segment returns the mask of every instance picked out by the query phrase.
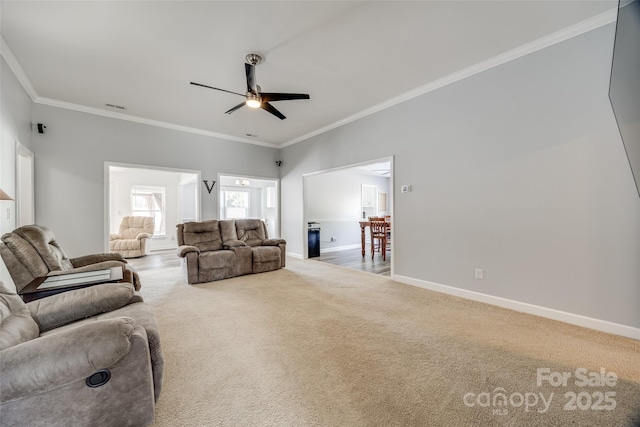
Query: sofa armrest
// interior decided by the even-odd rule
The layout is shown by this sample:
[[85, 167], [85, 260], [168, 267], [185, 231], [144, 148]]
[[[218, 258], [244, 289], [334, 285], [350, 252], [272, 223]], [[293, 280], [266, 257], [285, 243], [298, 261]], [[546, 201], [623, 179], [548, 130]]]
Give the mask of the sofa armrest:
[[265, 246], [277, 246], [280, 244], [286, 244], [286, 240], [284, 239], [277, 239], [273, 238], [275, 239], [268, 239], [263, 241], [262, 245]]
[[123, 236], [119, 234], [115, 234], [111, 233], [109, 237], [110, 237], [110, 241], [117, 240], [122, 240], [123, 238]]
[[197, 247], [193, 246], [185, 245], [183, 245], [178, 247], [176, 252], [177, 256], [182, 258], [186, 257], [187, 254], [193, 252], [200, 253], [200, 251]]
[[57, 294], [30, 302], [26, 304], [33, 318], [42, 332], [53, 329], [72, 322], [101, 313], [112, 311], [131, 303], [134, 299], [134, 288], [132, 284], [124, 282], [112, 283], [100, 284]]
[[225, 249], [230, 249], [234, 248], [247, 246], [248, 245], [244, 242], [239, 240], [228, 240], [223, 243], [224, 250]]
[[42, 393], [89, 376], [97, 370], [113, 366], [129, 353], [132, 339], [135, 329], [134, 320], [127, 317], [115, 318], [86, 323], [75, 328], [37, 338], [4, 350], [0, 352], [0, 366], [2, 366], [2, 375], [0, 379], [0, 397], [2, 401], [14, 400], [37, 393]]
[[146, 233], [139, 233], [136, 237], [137, 241], [138, 240], [148, 239], [152, 237], [152, 234]]
[[117, 261], [126, 262], [120, 253], [101, 253], [97, 254], [87, 255], [70, 259], [71, 264], [76, 268], [77, 268], [106, 261]]

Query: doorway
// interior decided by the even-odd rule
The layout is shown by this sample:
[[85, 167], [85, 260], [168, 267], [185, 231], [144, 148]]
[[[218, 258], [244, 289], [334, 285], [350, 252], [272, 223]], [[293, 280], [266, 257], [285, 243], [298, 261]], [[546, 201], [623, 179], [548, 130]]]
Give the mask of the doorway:
[[150, 242], [150, 250], [154, 251], [177, 248], [176, 231], [176, 225], [181, 223], [200, 220], [200, 193], [197, 185], [200, 181], [200, 171], [163, 168], [149, 166], [114, 163], [105, 163], [106, 172], [107, 194], [106, 211], [105, 244], [108, 250], [109, 234], [118, 233], [120, 224], [124, 216], [140, 215], [154, 217], [155, 228], [153, 237]]
[[269, 238], [280, 237], [279, 216], [279, 180], [233, 175], [220, 175], [218, 176], [219, 188], [219, 219], [236, 219], [259, 218], [265, 221]]
[[[313, 259], [363, 271], [389, 276], [393, 274], [393, 258], [388, 252], [387, 260], [383, 261], [380, 253], [371, 258], [368, 227], [365, 228], [364, 257], [363, 254], [361, 222], [371, 216], [390, 216], [393, 225], [393, 157], [379, 159], [303, 175], [303, 226], [307, 228], [313, 226], [320, 229], [320, 256]], [[310, 257], [307, 239], [308, 233], [305, 229], [303, 246], [304, 258]], [[393, 232], [391, 238], [393, 249]]]

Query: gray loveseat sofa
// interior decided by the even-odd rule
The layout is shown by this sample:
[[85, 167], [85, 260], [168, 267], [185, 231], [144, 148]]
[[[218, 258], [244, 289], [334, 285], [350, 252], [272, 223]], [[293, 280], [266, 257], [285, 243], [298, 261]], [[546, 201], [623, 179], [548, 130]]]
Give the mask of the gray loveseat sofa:
[[285, 267], [286, 261], [286, 241], [282, 239], [269, 239], [265, 223], [259, 219], [245, 219], [241, 220], [209, 220], [198, 222], [189, 222], [177, 225], [177, 239], [179, 246], [176, 253], [180, 257], [185, 280], [190, 284], [203, 283], [247, 274], [258, 273], [275, 270]]
[[155, 402], [160, 395], [164, 365], [158, 330], [154, 314], [129, 282], [100, 284], [47, 297], [25, 304], [13, 289], [8, 289], [0, 281], [0, 426], [57, 426], [100, 427], [145, 426], [153, 422]]

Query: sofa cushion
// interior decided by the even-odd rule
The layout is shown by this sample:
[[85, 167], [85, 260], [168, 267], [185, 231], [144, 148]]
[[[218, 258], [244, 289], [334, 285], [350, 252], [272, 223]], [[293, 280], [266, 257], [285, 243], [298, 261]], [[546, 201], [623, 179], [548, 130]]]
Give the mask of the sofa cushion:
[[36, 323], [31, 316], [29, 310], [21, 299], [17, 294], [0, 293], [0, 351], [35, 338], [39, 336], [39, 329]]
[[[39, 254], [31, 244], [20, 236], [14, 233], [7, 233], [2, 236], [2, 241], [10, 251], [12, 257], [6, 256], [3, 252], [3, 259], [10, 272], [19, 268], [18, 263], [28, 270], [29, 274], [32, 276], [29, 281], [36, 277], [46, 276], [49, 270], [41, 258]], [[28, 282], [21, 285], [26, 286]], [[16, 282], [15, 277], [13, 282]]]
[[253, 254], [253, 259], [254, 263], [270, 262], [271, 261], [280, 260], [281, 252], [279, 248], [272, 246], [261, 246], [252, 248]]
[[131, 239], [115, 240], [110, 242], [110, 251], [140, 251], [141, 247], [141, 240], [135, 239]]
[[245, 219], [243, 220], [236, 220], [236, 228], [238, 239], [250, 246], [260, 246], [267, 237], [266, 236], [264, 225], [262, 221], [258, 219]]
[[66, 254], [57, 242], [53, 231], [47, 227], [34, 225], [25, 225], [13, 231], [18, 234], [32, 245], [45, 263], [50, 271], [69, 270], [74, 268]]
[[223, 244], [217, 220], [208, 220], [201, 222], [191, 222], [185, 223], [183, 228], [184, 244], [197, 247], [201, 251], [215, 251], [223, 248]]
[[281, 252], [279, 248], [275, 246], [258, 246], [252, 248], [253, 256], [253, 273], [258, 273], [275, 270], [281, 268]]
[[123, 239], [136, 239], [139, 234], [147, 234], [152, 235], [154, 231], [155, 222], [153, 217], [147, 216], [124, 216], [119, 227], [119, 233]]
[[228, 250], [221, 250], [217, 251], [212, 251], [204, 252], [200, 253], [199, 258], [199, 270], [221, 269], [234, 268], [235, 260], [235, 252]]
[[225, 243], [230, 240], [238, 240], [238, 236], [237, 236], [235, 220], [231, 219], [225, 220], [219, 220], [219, 225], [223, 241]]

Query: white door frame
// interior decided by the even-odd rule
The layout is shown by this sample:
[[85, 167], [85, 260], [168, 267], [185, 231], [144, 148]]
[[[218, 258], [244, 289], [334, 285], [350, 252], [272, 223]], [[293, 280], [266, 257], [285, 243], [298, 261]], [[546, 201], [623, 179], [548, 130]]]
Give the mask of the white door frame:
[[35, 223], [35, 182], [34, 163], [35, 157], [33, 152], [19, 141], [16, 139], [16, 227]]

